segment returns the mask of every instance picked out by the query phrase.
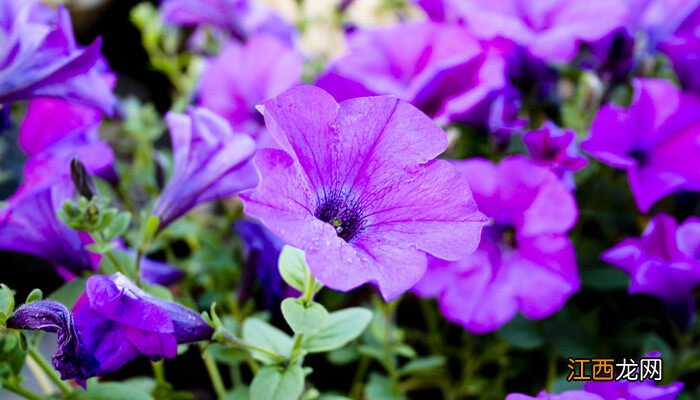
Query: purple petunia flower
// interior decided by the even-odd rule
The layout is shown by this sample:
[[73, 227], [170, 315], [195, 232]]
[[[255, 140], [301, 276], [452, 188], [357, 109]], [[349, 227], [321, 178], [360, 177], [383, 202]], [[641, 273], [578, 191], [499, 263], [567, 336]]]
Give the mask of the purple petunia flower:
[[52, 365], [61, 374], [61, 379], [66, 380], [74, 378], [84, 380], [95, 375], [98, 367], [97, 360], [84, 347], [79, 333], [76, 329], [73, 316], [65, 306], [57, 302], [48, 300], [43, 300], [25, 304], [17, 308], [7, 322], [7, 326], [11, 328], [29, 330], [38, 330], [57, 334], [57, 341], [56, 350], [52, 358]]
[[509, 39], [525, 47], [535, 56], [545, 61], [555, 63], [566, 63], [573, 60], [583, 45], [599, 60], [606, 59], [620, 34], [631, 41], [627, 32], [632, 15], [628, 7], [620, 2], [604, 0], [595, 0], [583, 2], [579, 0], [552, 0], [548, 1], [506, 0], [496, 2], [485, 0], [439, 0], [443, 5], [438, 5], [433, 1], [424, 1], [423, 7], [428, 6], [429, 15], [445, 19], [463, 21], [480, 38], [489, 39], [500, 37]]
[[572, 194], [550, 170], [536, 165], [523, 157], [511, 155], [496, 165], [486, 160], [457, 161], [453, 163], [468, 180], [480, 209], [491, 219], [491, 224], [484, 228], [478, 249], [473, 255], [457, 261], [447, 261], [436, 258], [430, 259], [427, 274], [412, 290], [422, 297], [438, 297], [440, 309], [447, 319], [460, 324], [473, 333], [484, 333], [493, 331], [513, 318], [519, 310], [528, 318], [544, 318], [559, 310], [580, 285], [573, 245], [566, 235], [577, 219], [577, 208]]
[[112, 113], [116, 103], [109, 87], [103, 81], [99, 71], [105, 69], [100, 54], [100, 43], [99, 39], [86, 48], [80, 48], [75, 41], [68, 11], [60, 5], [56, 11], [36, 0], [7, 0], [0, 3], [0, 40], [3, 44], [0, 50], [0, 104], [38, 97], [55, 97], [95, 107], [108, 114]]
[[692, 217], [679, 226], [674, 218], [665, 214], [659, 214], [651, 220], [640, 238], [627, 238], [601, 255], [603, 260], [618, 267], [629, 274], [631, 278], [629, 288], [629, 293], [646, 293], [660, 298], [667, 306], [680, 325], [685, 328], [691, 320], [694, 310], [693, 289], [700, 284], [700, 263], [698, 259], [700, 255], [700, 219]]
[[[675, 15], [670, 15], [672, 21], [680, 21], [679, 25], [673, 34], [667, 36], [659, 44], [659, 50], [668, 56], [683, 87], [692, 90], [696, 92], [700, 92], [700, 79], [697, 75], [696, 71], [700, 66], [700, 38], [697, 33], [700, 27], [700, 2], [693, 0], [683, 4]], [[678, 17], [683, 15], [682, 19]]]
[[447, 147], [447, 136], [437, 125], [413, 107], [391, 96], [352, 99], [339, 104], [326, 92], [314, 86], [298, 86], [264, 102], [262, 108], [268, 130], [282, 149], [260, 149], [254, 161], [262, 180], [254, 191], [242, 194], [246, 213], [259, 219], [274, 233], [287, 243], [305, 251], [308, 264], [315, 277], [330, 288], [346, 291], [368, 282], [376, 285], [385, 299], [393, 299], [416, 283], [426, 270], [426, 253], [454, 261], [469, 254], [476, 248], [484, 217], [477, 210], [466, 180], [446, 161], [433, 159]]
[[548, 400], [605, 400], [598, 395], [579, 390], [573, 390], [564, 392], [560, 394], [549, 394], [543, 390], [536, 397], [532, 397], [524, 394], [517, 393], [509, 394], [505, 400], [531, 400], [535, 399]]
[[198, 204], [233, 195], [241, 190], [254, 187], [258, 179], [251, 164], [247, 162], [255, 150], [255, 143], [250, 136], [233, 132], [227, 122], [215, 114], [203, 108], [190, 108], [187, 114], [169, 113], [166, 117], [171, 137], [174, 155], [174, 168], [172, 176], [156, 203], [153, 214], [160, 218], [160, 229], [164, 228], [173, 221], [186, 213]]
[[656, 386], [652, 381], [638, 382], [623, 381], [597, 382], [587, 382], [584, 387], [586, 392], [598, 394], [604, 400], [616, 400], [620, 399], [631, 400], [674, 400], [679, 396], [684, 384], [681, 382], [677, 382], [664, 386]]
[[94, 275], [87, 280], [85, 292], [74, 307], [75, 322], [84, 344], [86, 351], [94, 356], [98, 363], [97, 374], [102, 374], [114, 371], [141, 354], [156, 360], [164, 357], [171, 358], [177, 354], [177, 345], [210, 339], [214, 331], [197, 313], [178, 304], [156, 298], [143, 291], [118, 272], [112, 276]]
[[[248, 220], [243, 220], [236, 223], [234, 226], [235, 231], [239, 234], [243, 242], [243, 249], [245, 254], [246, 264], [246, 271], [251, 272], [257, 277], [261, 284], [263, 291], [263, 295], [266, 306], [270, 309], [277, 307], [282, 298], [287, 287], [279, 273], [278, 264], [280, 254], [285, 243], [277, 237], [260, 223]], [[242, 289], [247, 290], [244, 286]]]
[[242, 131], [256, 138], [259, 147], [274, 147], [264, 129], [264, 122], [261, 115], [255, 108], [261, 101], [275, 96], [301, 82], [303, 59], [294, 49], [274, 37], [266, 35], [257, 35], [252, 37], [244, 44], [229, 42], [218, 57], [208, 61], [204, 69], [197, 93], [198, 103], [226, 118], [235, 131]]
[[633, 81], [634, 97], [631, 106], [627, 109], [614, 105], [605, 105], [597, 114], [592, 124], [590, 137], [581, 145], [583, 149], [602, 162], [627, 171], [629, 182], [638, 207], [643, 212], [647, 212], [657, 200], [678, 190], [700, 190], [700, 170], [696, 166], [695, 160], [700, 152], [700, 115], [696, 112], [700, 104], [700, 98], [695, 95], [681, 92], [668, 81], [654, 79], [637, 79]]
[[274, 36], [290, 44], [296, 34], [295, 28], [276, 13], [263, 5], [249, 0], [166, 0], [160, 5], [164, 20], [173, 24], [188, 26], [208, 26], [217, 28], [229, 33], [239, 41], [245, 41], [254, 34], [262, 33]]
[[455, 25], [443, 25], [427, 22], [414, 22], [383, 28], [360, 30], [352, 33], [348, 39], [349, 52], [333, 63], [318, 81], [318, 86], [328, 91], [339, 101], [362, 96], [383, 95], [395, 95], [401, 99], [412, 104], [430, 116], [444, 122], [450, 121], [477, 124], [485, 124], [488, 118], [491, 102], [499, 95], [504, 93], [508, 85], [505, 55], [513, 46], [505, 41], [483, 43], [476, 39], [466, 28]]
[[58, 269], [67, 271], [73, 275], [79, 275], [84, 271], [90, 271], [93, 267], [88, 253], [83, 247], [84, 245], [77, 233], [71, 229], [58, 219], [56, 212], [65, 200], [72, 198], [73, 194], [73, 186], [69, 179], [63, 179], [54, 184], [33, 190], [21, 191], [10, 199], [7, 206], [0, 211], [0, 249], [27, 253], [44, 259], [55, 265]]
[[530, 131], [523, 135], [523, 139], [532, 159], [538, 164], [548, 167], [560, 177], [564, 179], [570, 187], [574, 188], [573, 173], [587, 166], [588, 160], [579, 153], [575, 139], [575, 132], [572, 130], [567, 130], [560, 128], [550, 121], [546, 121], [539, 129]]

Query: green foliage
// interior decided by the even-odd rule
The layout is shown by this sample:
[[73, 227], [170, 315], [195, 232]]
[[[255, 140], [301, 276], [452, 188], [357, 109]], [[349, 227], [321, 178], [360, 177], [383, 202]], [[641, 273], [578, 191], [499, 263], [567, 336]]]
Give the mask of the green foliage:
[[303, 343], [303, 347], [311, 353], [320, 352], [325, 352], [337, 349], [345, 345], [360, 336], [367, 327], [372, 317], [372, 312], [366, 309], [354, 307], [334, 312], [329, 314], [327, 324], [315, 333], [304, 338]]
[[281, 307], [282, 313], [286, 321], [295, 333], [302, 334], [310, 334], [315, 332], [322, 328], [326, 325], [329, 318], [329, 313], [323, 306], [315, 302], [305, 305], [301, 299], [297, 299], [287, 298], [282, 302]]
[[255, 376], [250, 387], [250, 400], [292, 400], [297, 399], [301, 396], [304, 386], [304, 372], [301, 366], [297, 365], [291, 365], [285, 368], [281, 368], [276, 366], [264, 366]]

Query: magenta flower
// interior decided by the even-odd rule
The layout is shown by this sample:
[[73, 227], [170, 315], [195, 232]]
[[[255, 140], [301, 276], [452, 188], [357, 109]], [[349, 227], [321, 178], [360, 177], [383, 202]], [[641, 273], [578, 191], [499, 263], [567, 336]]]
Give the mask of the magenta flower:
[[700, 170], [696, 165], [695, 160], [700, 152], [700, 115], [696, 112], [700, 104], [700, 98], [692, 94], [682, 93], [668, 81], [652, 79], [637, 79], [633, 81], [634, 97], [631, 106], [626, 109], [616, 105], [605, 105], [597, 114], [592, 124], [590, 137], [582, 144], [582, 148], [602, 162], [627, 171], [628, 179], [638, 207], [643, 212], [647, 212], [657, 200], [678, 190], [700, 190]]
[[587, 166], [588, 160], [580, 154], [575, 139], [575, 132], [572, 130], [567, 130], [560, 128], [550, 121], [546, 121], [539, 129], [526, 132], [523, 136], [523, 140], [528, 149], [531, 157], [537, 164], [548, 167], [560, 177], [564, 179], [570, 187], [574, 188], [573, 173]]
[[118, 273], [111, 276], [95, 275], [87, 280], [85, 292], [74, 307], [75, 323], [87, 352], [96, 358], [98, 366], [95, 376], [117, 370], [124, 364], [140, 355], [145, 355], [154, 360], [174, 357], [177, 353], [177, 345], [210, 339], [214, 329], [206, 323], [199, 314], [178, 304], [156, 298], [141, 290], [122, 275]]
[[604, 60], [613, 47], [617, 35], [628, 35], [626, 31], [632, 14], [626, 5], [621, 2], [602, 0], [583, 1], [577, 0], [534, 1], [528, 0], [505, 0], [496, 2], [485, 0], [419, 0], [420, 5], [424, 7], [432, 18], [438, 20], [463, 21], [478, 37], [489, 40], [498, 37], [507, 38], [529, 49], [532, 54], [548, 62], [557, 63], [566, 63], [573, 60], [583, 44], [600, 60]]
[[700, 284], [700, 226], [700, 219], [692, 217], [679, 226], [673, 217], [660, 213], [651, 220], [640, 238], [627, 238], [601, 255], [603, 260], [618, 267], [630, 275], [629, 293], [645, 293], [658, 297], [665, 303], [680, 326], [685, 327], [692, 318], [694, 307], [693, 289]]
[[616, 400], [620, 399], [631, 400], [674, 400], [679, 396], [684, 384], [681, 382], [677, 382], [664, 386], [656, 386], [652, 381], [638, 382], [632, 382], [624, 381], [596, 382], [587, 382], [584, 387], [586, 392], [598, 394], [604, 400]]
[[493, 331], [510, 320], [520, 311], [527, 317], [537, 319], [547, 317], [561, 308], [567, 300], [580, 287], [573, 245], [566, 235], [576, 222], [577, 208], [572, 194], [550, 170], [536, 165], [519, 155], [506, 158], [497, 165], [485, 160], [457, 161], [453, 163], [469, 182], [480, 210], [491, 219], [491, 224], [484, 228], [478, 249], [473, 255], [457, 261], [447, 261], [436, 258], [430, 259], [427, 273], [412, 291], [422, 297], [437, 297], [441, 311], [447, 319], [460, 324], [473, 333], [484, 333]]
[[22, 305], [15, 310], [7, 322], [7, 326], [11, 328], [29, 330], [38, 330], [57, 334], [56, 350], [52, 358], [52, 365], [61, 374], [61, 379], [66, 380], [75, 378], [83, 380], [96, 375], [98, 366], [97, 361], [85, 348], [80, 336], [75, 326], [73, 315], [65, 306], [55, 301], [43, 300]]
[[270, 138], [264, 132], [264, 123], [260, 114], [255, 108], [261, 101], [275, 96], [301, 82], [303, 59], [294, 49], [274, 37], [265, 35], [256, 35], [244, 44], [228, 42], [220, 55], [208, 61], [203, 72], [197, 93], [198, 103], [226, 118], [235, 131], [241, 131], [254, 136], [260, 147], [272, 147]]
[[164, 20], [172, 24], [197, 27], [206, 26], [217, 28], [229, 33], [233, 37], [240, 41], [245, 41], [251, 36], [257, 33], [263, 33], [275, 36], [290, 44], [296, 32], [294, 27], [271, 10], [261, 4], [248, 0], [166, 0], [160, 5]]
[[548, 400], [606, 400], [597, 395], [579, 390], [573, 390], [564, 392], [560, 394], [549, 394], [543, 390], [536, 397], [532, 397], [524, 394], [517, 393], [509, 394], [505, 400], [531, 400], [535, 399]]
[[187, 114], [169, 113], [166, 117], [171, 137], [174, 155], [174, 168], [172, 176], [157, 201], [153, 213], [160, 218], [160, 229], [162, 229], [197, 205], [206, 202], [233, 195], [241, 190], [254, 187], [258, 178], [252, 171], [252, 166], [247, 162], [255, 150], [255, 142], [247, 135], [233, 132], [227, 122], [215, 114], [203, 108], [190, 108]]
[[270, 149], [259, 150], [254, 161], [261, 177], [260, 185], [253, 191], [242, 194], [246, 212], [260, 220], [286, 243], [304, 250], [311, 271], [322, 283], [334, 289], [346, 291], [368, 282], [377, 286], [385, 299], [393, 299], [416, 283], [426, 270], [426, 253], [454, 261], [469, 254], [476, 248], [484, 217], [477, 210], [466, 180], [446, 161], [433, 159], [447, 147], [447, 135], [428, 118], [413, 107], [391, 96], [360, 98], [338, 103], [326, 91], [310, 86], [298, 86], [262, 103], [266, 125], [282, 150]]
[[115, 99], [109, 87], [103, 82], [99, 71], [103, 69], [100, 53], [100, 41], [98, 40], [86, 48], [79, 47], [75, 40], [68, 11], [60, 5], [56, 12], [38, 0], [7, 0], [0, 3], [0, 40], [3, 44], [0, 50], [0, 104], [38, 97], [54, 97], [95, 107], [109, 114], [113, 112], [115, 105]]
[[506, 74], [505, 53], [512, 47], [506, 43], [481, 43], [466, 28], [454, 25], [443, 25], [425, 22], [399, 24], [391, 27], [354, 31], [348, 39], [349, 52], [334, 63], [318, 81], [318, 86], [328, 91], [339, 101], [357, 97], [390, 94], [414, 105], [430, 116], [440, 120], [484, 124], [488, 118], [491, 101], [506, 89], [508, 82]]
[[[698, 77], [696, 72], [700, 65], [700, 39], [697, 32], [700, 27], [700, 6], [697, 1], [690, 1], [679, 8], [679, 12], [675, 15], [670, 15], [672, 21], [677, 20], [679, 24], [674, 32], [663, 39], [659, 45], [659, 50], [667, 55], [671, 61], [675, 71], [683, 87], [692, 90], [696, 92], [700, 91], [700, 77]], [[678, 15], [685, 16], [679, 21]]]

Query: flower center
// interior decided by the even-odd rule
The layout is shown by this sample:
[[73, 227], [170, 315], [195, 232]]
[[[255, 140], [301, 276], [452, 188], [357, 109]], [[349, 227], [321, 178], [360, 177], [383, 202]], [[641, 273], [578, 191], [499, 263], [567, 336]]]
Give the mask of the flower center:
[[319, 199], [314, 214], [316, 218], [331, 225], [335, 230], [338, 236], [347, 242], [349, 242], [361, 232], [365, 225], [365, 221], [362, 215], [362, 209], [357, 201], [350, 199], [347, 195], [334, 191]]
[[631, 158], [635, 159], [639, 165], [642, 165], [646, 163], [648, 156], [646, 152], [642, 150], [633, 150], [628, 153], [628, 154]]

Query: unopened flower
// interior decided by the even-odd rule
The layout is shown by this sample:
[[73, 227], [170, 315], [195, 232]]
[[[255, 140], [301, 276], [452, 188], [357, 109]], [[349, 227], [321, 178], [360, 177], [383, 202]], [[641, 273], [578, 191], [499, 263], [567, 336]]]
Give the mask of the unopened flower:
[[572, 173], [585, 167], [588, 163], [587, 159], [580, 154], [575, 138], [575, 132], [572, 130], [567, 130], [560, 128], [548, 120], [540, 129], [534, 130], [527, 132], [523, 135], [523, 139], [530, 153], [531, 158], [538, 164], [548, 167], [556, 174], [564, 179], [570, 187], [574, 186]]
[[480, 210], [491, 219], [491, 224], [484, 228], [478, 249], [473, 255], [456, 261], [447, 261], [436, 258], [430, 258], [428, 270], [424, 277], [412, 290], [420, 296], [437, 298], [441, 310], [447, 319], [460, 324], [471, 332], [482, 333], [493, 331], [513, 318], [519, 311], [529, 318], [544, 318], [559, 310], [580, 285], [573, 246], [567, 234], [577, 220], [577, 208], [572, 194], [550, 170], [536, 165], [523, 157], [511, 156], [494, 165], [490, 161], [475, 159], [453, 163], [468, 181]]
[[158, 199], [153, 212], [160, 220], [160, 230], [199, 204], [236, 194], [238, 191], [256, 186], [257, 177], [248, 161], [255, 151], [255, 143], [251, 137], [245, 134], [234, 133], [226, 121], [210, 111], [203, 108], [190, 108], [187, 114], [169, 113], [166, 117], [171, 137], [174, 156], [174, 168], [172, 176]]
[[700, 114], [696, 113], [700, 105], [700, 97], [690, 93], [683, 93], [670, 82], [657, 79], [639, 79], [633, 81], [634, 97], [629, 109], [610, 104], [603, 107], [597, 114], [592, 124], [590, 137], [581, 145], [583, 149], [602, 162], [627, 171], [630, 186], [638, 207], [643, 212], [647, 212], [657, 200], [678, 190], [700, 190], [700, 170], [695, 162], [700, 151]]
[[80, 380], [84, 380], [96, 375], [97, 369], [97, 361], [90, 352], [86, 351], [75, 325], [73, 315], [65, 306], [57, 302], [48, 300], [43, 300], [22, 305], [16, 309], [7, 322], [7, 326], [11, 328], [29, 330], [38, 330], [57, 334], [57, 340], [56, 349], [52, 358], [52, 365], [60, 374], [62, 379], [66, 380], [76, 378]]
[[274, 233], [287, 243], [305, 251], [308, 264], [314, 276], [331, 288], [346, 291], [368, 282], [376, 285], [386, 300], [394, 298], [415, 284], [425, 272], [427, 253], [453, 261], [470, 254], [476, 247], [484, 218], [477, 210], [467, 182], [448, 162], [434, 159], [447, 147], [447, 136], [434, 122], [410, 105], [390, 96], [352, 99], [339, 104], [326, 92], [313, 86], [298, 86], [264, 102], [262, 107], [268, 129], [282, 150], [260, 149], [254, 161], [262, 180], [255, 190], [241, 195], [247, 213], [259, 219]]

